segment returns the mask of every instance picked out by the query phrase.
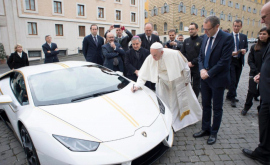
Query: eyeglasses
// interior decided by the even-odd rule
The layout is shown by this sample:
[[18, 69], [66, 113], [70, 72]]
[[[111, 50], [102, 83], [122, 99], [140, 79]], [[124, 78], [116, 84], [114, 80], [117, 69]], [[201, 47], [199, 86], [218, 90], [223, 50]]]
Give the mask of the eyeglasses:
[[203, 30], [208, 32], [212, 29], [215, 27], [213, 27], [209, 29], [204, 29], [203, 27]]

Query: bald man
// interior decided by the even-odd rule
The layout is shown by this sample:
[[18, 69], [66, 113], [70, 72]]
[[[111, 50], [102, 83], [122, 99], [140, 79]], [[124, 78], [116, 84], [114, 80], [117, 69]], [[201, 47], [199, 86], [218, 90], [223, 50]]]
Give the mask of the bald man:
[[[258, 75], [254, 77], [254, 81], [258, 83], [259, 83], [259, 88], [262, 102], [261, 104], [261, 108], [259, 112], [259, 141], [260, 143], [257, 148], [253, 151], [252, 151], [248, 149], [244, 149], [241, 151], [245, 154], [244, 155], [250, 158], [258, 161], [263, 164], [268, 165], [270, 165], [270, 96], [269, 98], [270, 92], [270, 44], [268, 44], [267, 48], [262, 58], [263, 58], [262, 66], [259, 74]], [[261, 23], [265, 24], [268, 30], [270, 30], [270, 2], [268, 2], [262, 7], [261, 12]]]
[[124, 65], [123, 60], [122, 60], [125, 55], [125, 51], [122, 48], [119, 43], [115, 42], [115, 38], [113, 33], [109, 32], [106, 37], [107, 42], [106, 44], [102, 46], [102, 52], [105, 59], [103, 65], [108, 68], [114, 71], [119, 71], [124, 72]]

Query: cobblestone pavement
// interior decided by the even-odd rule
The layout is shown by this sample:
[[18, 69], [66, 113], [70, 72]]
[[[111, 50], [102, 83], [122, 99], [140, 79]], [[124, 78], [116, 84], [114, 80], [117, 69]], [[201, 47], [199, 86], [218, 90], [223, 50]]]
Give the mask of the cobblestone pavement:
[[[201, 121], [180, 131], [175, 134], [174, 143], [173, 147], [158, 160], [154, 165], [187, 165], [191, 164], [214, 165], [255, 165], [259, 163], [244, 156], [241, 151], [244, 148], [254, 149], [258, 144], [259, 139], [258, 122], [258, 117], [256, 107], [258, 106], [258, 102], [254, 102], [253, 106], [246, 116], [241, 116], [240, 113], [244, 105], [247, 93], [248, 83], [248, 78], [249, 66], [246, 64], [243, 70], [239, 85], [237, 92], [239, 101], [237, 104], [237, 108], [232, 108], [229, 101], [225, 100], [223, 108], [224, 110], [222, 122], [217, 141], [215, 145], [207, 145], [206, 143], [207, 137], [194, 139], [192, 135], [201, 129]], [[0, 119], [0, 165], [6, 165], [17, 164], [15, 165], [27, 164], [26, 161], [23, 150], [19, 143], [13, 134], [4, 124]], [[85, 60], [82, 56], [78, 56], [68, 57], [68, 60]], [[0, 66], [0, 73], [2, 73], [8, 69], [3, 66]], [[37, 64], [40, 62], [31, 62], [31, 65]], [[225, 94], [228, 93], [226, 89]], [[201, 99], [199, 99], [200, 103]]]

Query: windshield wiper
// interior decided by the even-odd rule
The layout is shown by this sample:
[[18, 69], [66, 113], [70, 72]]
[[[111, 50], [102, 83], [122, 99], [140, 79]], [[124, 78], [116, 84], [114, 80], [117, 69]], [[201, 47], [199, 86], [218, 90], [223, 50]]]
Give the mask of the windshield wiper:
[[119, 90], [112, 90], [110, 91], [105, 91], [93, 94], [80, 97], [72, 99], [71, 102], [73, 102], [84, 99], [92, 97], [96, 97], [102, 95], [110, 93], [117, 91]]

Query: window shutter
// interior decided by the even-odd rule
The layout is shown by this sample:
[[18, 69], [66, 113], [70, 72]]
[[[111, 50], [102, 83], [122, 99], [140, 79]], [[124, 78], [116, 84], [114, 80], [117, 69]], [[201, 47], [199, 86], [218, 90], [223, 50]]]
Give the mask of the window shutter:
[[164, 12], [164, 7], [165, 6], [161, 7], [161, 14], [165, 13]]
[[156, 12], [155, 14], [158, 15], [158, 9], [157, 7]]
[[199, 10], [195, 9], [195, 15], [197, 15], [198, 11]]
[[207, 11], [205, 9], [204, 14], [204, 16], [207, 17]]
[[186, 13], [186, 6], [184, 6], [183, 9], [183, 13]]
[[178, 12], [181, 12], [181, 5], [179, 3], [178, 8]]
[[169, 13], [169, 10], [170, 6], [168, 5], [166, 9], [166, 12]]
[[146, 12], [145, 15], [146, 18], [148, 18], [148, 12]]
[[151, 15], [153, 18], [154, 14], [154, 10], [155, 9], [151, 10]]

